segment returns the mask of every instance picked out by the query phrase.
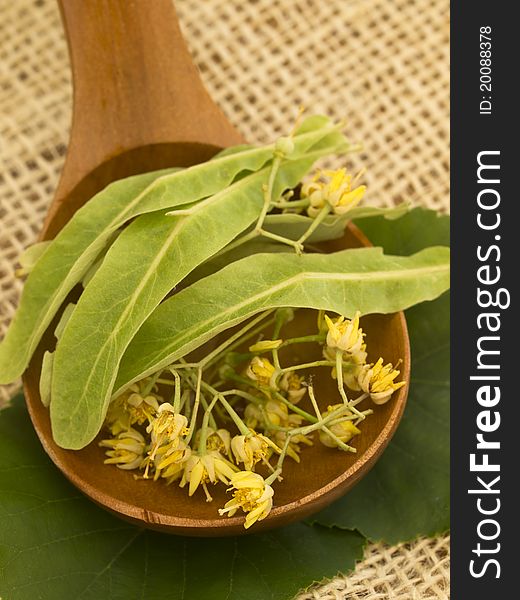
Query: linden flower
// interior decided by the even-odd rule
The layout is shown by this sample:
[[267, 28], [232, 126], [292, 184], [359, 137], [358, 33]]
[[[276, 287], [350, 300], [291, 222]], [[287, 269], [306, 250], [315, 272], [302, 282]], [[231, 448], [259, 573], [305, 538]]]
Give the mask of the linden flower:
[[[148, 454], [148, 459], [144, 476], [147, 477], [149, 468], [158, 453], [162, 454], [166, 451], [171, 454], [178, 449], [181, 442], [181, 437], [186, 436], [189, 432], [187, 418], [183, 415], [174, 412], [173, 406], [169, 403], [164, 403], [159, 406], [156, 417], [152, 419], [145, 431], [150, 434], [151, 440], [151, 445]], [[161, 448], [166, 445], [166, 449]]]
[[255, 356], [250, 362], [246, 370], [246, 376], [250, 379], [259, 383], [260, 385], [269, 386], [271, 378], [275, 372], [275, 368], [268, 359]]
[[293, 371], [289, 371], [283, 375], [280, 381], [280, 388], [287, 393], [287, 399], [294, 404], [298, 404], [305, 394], [307, 388], [303, 386], [304, 378]]
[[380, 405], [386, 403], [390, 398], [394, 391], [404, 386], [406, 382], [403, 381], [395, 383], [394, 380], [400, 374], [399, 370], [395, 369], [391, 363], [383, 366], [383, 359], [381, 358], [373, 365], [365, 365], [361, 370], [358, 376], [358, 382], [361, 388], [364, 392], [369, 394], [374, 403]]
[[202, 456], [197, 454], [192, 454], [185, 464], [182, 479], [179, 485], [183, 487], [189, 482], [189, 496], [192, 496], [200, 485], [202, 484], [208, 502], [212, 500], [207, 488], [207, 483], [217, 483], [219, 480], [227, 485], [236, 471], [236, 467], [217, 452], [212, 451]]
[[152, 420], [159, 409], [159, 403], [157, 397], [153, 395], [142, 396], [139, 392], [139, 385], [133, 384], [126, 393], [118, 397], [110, 404], [107, 412], [106, 421], [112, 433], [116, 434], [127, 429], [134, 424], [141, 425]]
[[342, 315], [333, 321], [326, 314], [324, 317], [328, 327], [328, 331], [326, 341], [328, 347], [332, 349], [338, 349], [350, 354], [355, 354], [362, 350], [364, 334], [362, 330], [359, 326], [359, 321], [360, 313], [358, 310], [352, 320], [346, 319]]
[[138, 468], [143, 462], [146, 443], [143, 435], [132, 427], [127, 430], [121, 432], [113, 438], [104, 440], [99, 443], [100, 447], [110, 448], [106, 453], [109, 458], [104, 460], [104, 464], [116, 464], [120, 469], [129, 470]]
[[278, 453], [282, 451], [270, 439], [263, 435], [255, 432], [250, 435], [236, 435], [231, 442], [231, 448], [237, 463], [243, 462], [247, 471], [252, 470], [256, 463], [261, 460], [265, 463], [270, 449], [273, 450]]
[[184, 468], [183, 464], [191, 457], [191, 448], [183, 441], [177, 438], [172, 441], [165, 444], [155, 449], [153, 457], [149, 454], [145, 461], [146, 467], [144, 477], [147, 478], [149, 467], [153, 464], [155, 470], [154, 477], [155, 482], [160, 477], [167, 479], [168, 484], [179, 478], [182, 473]]
[[[352, 422], [351, 420], [345, 419], [327, 427], [338, 439], [344, 443], [349, 442], [353, 437], [361, 432]], [[338, 446], [337, 440], [335, 440], [327, 433], [321, 430], [319, 431], [319, 437], [322, 444], [333, 449]], [[335, 410], [342, 406], [342, 404], [336, 404], [338, 405], [329, 406], [322, 416], [325, 417], [329, 415]], [[343, 416], [352, 416], [344, 413]]]
[[[316, 217], [327, 203], [329, 204], [335, 214], [344, 214], [355, 207], [362, 199], [367, 187], [363, 185], [352, 188], [359, 176], [354, 177], [346, 172], [345, 168], [334, 171], [318, 171], [311, 181], [303, 185], [301, 191], [301, 197], [309, 197], [310, 205], [307, 209], [307, 212], [310, 217]], [[320, 181], [320, 179], [329, 179], [326, 181]]]
[[169, 403], [164, 403], [159, 406], [156, 417], [150, 423], [146, 429], [147, 432], [151, 434], [151, 441], [154, 446], [158, 446], [166, 440], [172, 442], [175, 440], [179, 440], [181, 436], [186, 436], [189, 432], [187, 419], [184, 415], [174, 412], [173, 406]]
[[[231, 433], [226, 429], [221, 428], [216, 430], [208, 426], [206, 441], [206, 449], [209, 451], [216, 451], [231, 459]], [[194, 447], [198, 447], [201, 433], [201, 430], [198, 430], [195, 439]]]
[[274, 492], [271, 486], [266, 483], [262, 476], [250, 471], [241, 471], [234, 474], [231, 480], [231, 486], [230, 490], [234, 488], [233, 498], [225, 504], [224, 508], [219, 509], [219, 514], [223, 515], [227, 513], [230, 518], [240, 509], [247, 514], [246, 515], [244, 526], [247, 529], [257, 521], [263, 520], [270, 512], [273, 504], [273, 498]]

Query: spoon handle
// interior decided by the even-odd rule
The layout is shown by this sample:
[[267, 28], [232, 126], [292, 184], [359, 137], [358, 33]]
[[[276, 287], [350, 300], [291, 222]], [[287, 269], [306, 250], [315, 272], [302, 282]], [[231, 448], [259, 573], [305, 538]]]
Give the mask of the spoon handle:
[[74, 100], [72, 124], [66, 162], [55, 200], [67, 196], [84, 177], [114, 157], [144, 146], [188, 142], [220, 148], [241, 142], [240, 136], [209, 96], [192, 61], [181, 33], [172, 0], [59, 0], [70, 53], [73, 78]]

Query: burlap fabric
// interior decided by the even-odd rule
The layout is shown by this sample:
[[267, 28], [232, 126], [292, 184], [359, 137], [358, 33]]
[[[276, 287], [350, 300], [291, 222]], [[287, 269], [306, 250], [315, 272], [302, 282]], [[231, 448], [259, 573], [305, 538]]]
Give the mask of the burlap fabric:
[[[258, 142], [270, 141], [277, 132], [286, 132], [300, 103], [311, 113], [318, 112], [345, 119], [351, 137], [364, 143], [364, 152], [350, 161], [352, 168], [367, 167], [368, 202], [387, 206], [402, 198], [433, 208], [448, 211], [449, 110], [449, 0], [208, 0], [201, 2], [178, 0], [177, 6], [183, 30], [210, 93], [249, 141]], [[17, 303], [22, 284], [13, 277], [17, 257], [36, 237], [59, 176], [67, 144], [71, 105], [71, 93], [68, 57], [55, 0], [0, 0], [0, 124], [2, 167], [0, 171], [0, 337], [5, 330]], [[371, 545], [354, 573], [313, 588], [298, 599], [428, 600], [449, 598], [449, 545], [447, 536], [399, 546]], [[15, 388], [2, 388], [0, 399], [6, 400]]]

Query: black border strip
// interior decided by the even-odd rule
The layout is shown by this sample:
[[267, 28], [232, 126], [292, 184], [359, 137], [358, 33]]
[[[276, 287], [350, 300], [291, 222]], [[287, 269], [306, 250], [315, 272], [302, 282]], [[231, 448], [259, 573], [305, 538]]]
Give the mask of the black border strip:
[[[519, 40], [520, 36], [513, 11], [517, 3], [504, 1], [460, 0], [451, 4], [451, 160], [452, 268], [451, 321], [452, 343], [451, 473], [452, 479], [452, 572], [451, 595], [452, 600], [507, 599], [520, 596], [517, 583], [520, 572], [517, 557], [519, 519], [516, 485], [520, 480], [520, 448], [514, 443], [520, 440], [520, 420], [517, 415], [520, 399], [520, 362], [512, 363], [520, 353], [512, 344], [518, 330], [518, 318], [515, 314], [516, 300], [512, 287], [520, 272], [518, 260], [520, 235], [520, 222], [513, 210], [519, 204], [519, 189], [513, 190], [513, 183], [520, 167], [513, 141], [518, 135], [518, 118], [512, 104], [517, 104]], [[489, 57], [485, 53], [489, 48], [491, 65], [479, 62]], [[484, 167], [478, 172], [480, 164], [499, 166], [495, 169]], [[490, 299], [500, 305], [484, 307]], [[471, 469], [471, 454], [476, 465]], [[513, 389], [514, 376], [519, 384]]]

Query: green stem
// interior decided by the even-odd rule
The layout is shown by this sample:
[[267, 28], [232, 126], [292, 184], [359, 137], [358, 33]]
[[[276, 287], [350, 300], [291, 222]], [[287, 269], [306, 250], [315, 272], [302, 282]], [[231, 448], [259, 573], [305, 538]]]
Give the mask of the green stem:
[[298, 242], [273, 233], [260, 228], [259, 233], [263, 236], [269, 238], [284, 244], [292, 246], [295, 250], [297, 254], [302, 254], [304, 249], [302, 244]]
[[321, 411], [320, 410], [314, 394], [314, 390], [312, 385], [311, 384], [308, 388], [308, 393], [312, 404], [316, 414], [318, 421], [322, 419]]
[[[179, 412], [181, 412], [186, 404], [189, 409], [191, 412], [191, 405], [188, 401], [188, 399], [190, 395], [190, 391], [186, 389], [185, 389], [182, 395], [179, 408]], [[185, 411], [185, 415], [188, 420], [189, 418], [189, 414], [188, 416], [187, 411]]]
[[217, 392], [218, 398], [232, 419], [242, 435], [250, 437], [252, 433], [229, 403], [227, 401], [223, 395]]
[[334, 366], [335, 362], [327, 360], [319, 360], [308, 363], [306, 363], [299, 365], [295, 365], [287, 367], [281, 369], [281, 374], [288, 372], [306, 369], [309, 368], [323, 366]]
[[207, 449], [206, 447], [207, 443], [207, 434], [209, 421], [211, 414], [211, 412], [217, 401], [219, 397], [215, 396], [211, 402], [206, 408], [203, 418], [200, 433], [200, 437], [199, 441], [198, 452], [200, 456], [205, 456]]
[[317, 419], [310, 414], [292, 403], [281, 394], [278, 392], [274, 392], [275, 397], [281, 401], [289, 407], [292, 411], [301, 416], [311, 423], [315, 423]]
[[278, 478], [282, 471], [281, 469], [277, 469], [273, 471], [273, 473], [265, 480], [265, 484], [270, 485]]
[[[204, 395], [204, 394], [201, 393], [201, 403], [202, 407], [206, 410], [208, 409], [208, 403]], [[215, 420], [212, 414], [211, 413], [209, 417], [210, 421], [210, 426], [215, 430], [217, 429], [217, 425]]]
[[321, 342], [326, 339], [326, 335], [320, 334], [314, 334], [312, 335], [304, 336], [293, 338], [286, 340], [280, 345], [279, 349], [290, 345], [298, 343], [317, 342]]
[[202, 377], [202, 369], [199, 367], [197, 375], [197, 383], [195, 393], [195, 399], [190, 425], [190, 430], [188, 435], [186, 439], [186, 445], [188, 445], [192, 438], [195, 431], [197, 415], [200, 402], [201, 389]]
[[253, 395], [238, 389], [231, 389], [233, 390], [228, 390], [220, 393], [224, 396], [233, 395], [238, 396], [256, 404], [260, 404], [263, 405], [264, 403], [262, 400]]
[[330, 211], [330, 205], [327, 203], [321, 210], [318, 214], [314, 219], [312, 223], [307, 230], [297, 241], [297, 243], [302, 244], [308, 239], [320, 224], [326, 217]]
[[267, 185], [264, 188], [264, 203], [262, 209], [255, 227], [255, 231], [259, 233], [263, 231], [262, 228], [264, 221], [272, 201], [272, 193], [275, 179], [283, 157], [275, 152]]
[[164, 379], [160, 378], [155, 382], [164, 385], [175, 386], [175, 381], [174, 381], [170, 379]]
[[[274, 339], [278, 339], [281, 329], [284, 323], [282, 319], [275, 317], [275, 324], [272, 337]], [[272, 349], [272, 355], [273, 363], [275, 367], [276, 371], [280, 371], [281, 367], [278, 352], [278, 348]]]
[[363, 394], [359, 396], [359, 397], [352, 401], [350, 403], [351, 406], [355, 406], [360, 403], [366, 398], [367, 398], [369, 394], [367, 393], [363, 393]]

